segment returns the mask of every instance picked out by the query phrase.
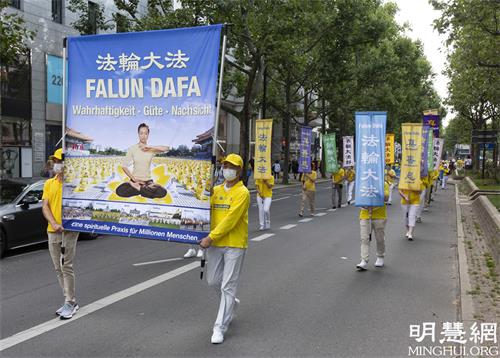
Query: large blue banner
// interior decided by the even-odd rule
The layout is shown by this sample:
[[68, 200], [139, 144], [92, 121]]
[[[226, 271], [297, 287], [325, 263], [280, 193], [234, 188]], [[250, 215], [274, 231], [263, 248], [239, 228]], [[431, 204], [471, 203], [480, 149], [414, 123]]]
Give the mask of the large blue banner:
[[356, 143], [356, 169], [355, 192], [355, 206], [364, 207], [384, 206], [384, 176], [385, 154], [386, 122], [387, 116], [387, 112], [355, 112], [355, 119]]
[[74, 37], [68, 38], [68, 92], [66, 112], [65, 165], [65, 177], [63, 191], [63, 227], [71, 230], [191, 243], [205, 236], [210, 229], [210, 208], [212, 136], [214, 127], [221, 25], [145, 32]]
[[299, 162], [299, 166], [298, 171], [301, 173], [309, 173], [312, 171], [311, 164], [311, 151], [312, 131], [312, 127], [300, 127], [300, 145]]

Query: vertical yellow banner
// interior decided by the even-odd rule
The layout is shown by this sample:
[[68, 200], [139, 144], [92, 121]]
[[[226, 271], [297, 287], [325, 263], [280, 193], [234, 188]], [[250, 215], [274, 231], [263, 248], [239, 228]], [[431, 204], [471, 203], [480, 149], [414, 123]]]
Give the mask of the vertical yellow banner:
[[256, 120], [255, 143], [255, 153], [254, 158], [255, 166], [254, 179], [269, 179], [272, 177], [271, 166], [271, 152], [272, 130], [272, 119], [264, 119], [260, 120]]
[[399, 184], [399, 189], [402, 189], [419, 191], [421, 183], [420, 175], [420, 171], [422, 151], [422, 123], [402, 123], [402, 153], [401, 172]]
[[395, 138], [394, 134], [388, 133], [386, 134], [385, 155], [385, 163], [388, 164], [394, 164], [395, 160]]

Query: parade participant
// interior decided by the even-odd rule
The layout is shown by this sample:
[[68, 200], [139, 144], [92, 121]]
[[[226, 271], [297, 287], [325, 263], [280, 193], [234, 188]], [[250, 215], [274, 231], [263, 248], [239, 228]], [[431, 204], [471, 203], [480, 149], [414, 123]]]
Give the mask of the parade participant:
[[448, 179], [448, 178], [450, 171], [448, 162], [444, 161], [442, 163], [442, 173], [443, 173], [441, 185], [441, 189], [446, 190], [446, 186]]
[[430, 180], [429, 176], [424, 176], [426, 177], [421, 178], [421, 185], [420, 200], [416, 215], [416, 222], [421, 224], [422, 220], [422, 212], [424, 208], [425, 200], [428, 189], [430, 184]]
[[384, 267], [385, 247], [385, 229], [387, 218], [386, 207], [385, 203], [388, 199], [390, 190], [390, 186], [386, 180], [384, 184], [384, 205], [380, 207], [366, 208], [361, 208], [359, 216], [360, 222], [361, 254], [361, 262], [356, 267], [358, 270], [363, 271], [367, 269], [369, 259], [370, 245], [370, 233], [372, 229], [376, 239], [377, 258], [374, 267]]
[[341, 208], [342, 198], [343, 183], [345, 178], [345, 172], [341, 165], [341, 163], [340, 162], [337, 171], [333, 173], [331, 178], [332, 180], [332, 208]]
[[407, 231], [405, 236], [409, 241], [413, 241], [414, 227], [415, 227], [417, 211], [420, 203], [420, 191], [416, 191], [403, 189], [399, 189], [399, 193], [401, 197], [401, 203], [405, 217], [405, 222]]
[[239, 302], [236, 296], [245, 253], [248, 246], [248, 212], [250, 201], [250, 195], [248, 190], [239, 179], [243, 169], [243, 160], [238, 154], [229, 154], [223, 162], [223, 172], [226, 180], [223, 185], [216, 186], [211, 197], [211, 229], [210, 234], [200, 241], [200, 246], [206, 250], [208, 264], [207, 271], [207, 281], [209, 285], [215, 288], [220, 300], [217, 317], [213, 329], [211, 340], [212, 344], [218, 344], [223, 342], [225, 334], [233, 318], [235, 307]]
[[350, 205], [352, 200], [353, 192], [355, 184], [355, 170], [353, 166], [351, 166], [347, 168], [345, 175], [346, 179], [347, 197], [347, 204]]
[[387, 205], [392, 205], [392, 195], [393, 189], [396, 185], [396, 178], [397, 180], [396, 172], [391, 168], [390, 164], [386, 164], [385, 175], [385, 180], [389, 185], [389, 195], [387, 201]]
[[308, 201], [311, 215], [315, 215], [315, 193], [316, 189], [315, 185], [317, 178], [316, 168], [312, 162], [311, 168], [313, 170], [309, 173], [302, 173], [301, 182], [302, 180], [302, 192], [299, 216], [303, 217], [305, 202]]
[[[116, 189], [116, 194], [121, 197], [131, 197], [136, 195], [140, 195], [147, 198], [164, 198], [167, 194], [167, 190], [162, 186], [153, 182], [150, 169], [152, 160], [155, 155], [161, 153], [168, 151], [168, 146], [149, 146], [147, 143], [150, 132], [149, 128], [144, 122], [138, 126], [139, 142], [128, 149], [125, 157], [122, 162], [122, 168], [124, 172], [131, 180], [121, 184]], [[128, 167], [133, 162], [133, 171], [131, 172]]]
[[256, 196], [259, 213], [259, 224], [260, 222], [259, 230], [265, 230], [270, 229], [270, 208], [272, 200], [272, 189], [275, 182], [272, 176], [268, 179], [255, 179], [255, 185], [257, 192], [257, 196]]
[[75, 255], [78, 236], [78, 232], [65, 231], [62, 226], [62, 197], [63, 175], [63, 166], [62, 149], [57, 149], [50, 158], [54, 163], [53, 168], [55, 176], [47, 180], [44, 185], [42, 200], [42, 212], [45, 218], [48, 222], [47, 230], [49, 251], [57, 276], [60, 285], [62, 289], [65, 301], [64, 305], [55, 312], [62, 319], [71, 319], [79, 308], [76, 301], [75, 292], [75, 276], [73, 266], [73, 262]]
[[278, 159], [273, 163], [272, 167], [272, 171], [276, 181], [277, 180], [279, 179], [279, 174], [281, 171], [281, 166]]

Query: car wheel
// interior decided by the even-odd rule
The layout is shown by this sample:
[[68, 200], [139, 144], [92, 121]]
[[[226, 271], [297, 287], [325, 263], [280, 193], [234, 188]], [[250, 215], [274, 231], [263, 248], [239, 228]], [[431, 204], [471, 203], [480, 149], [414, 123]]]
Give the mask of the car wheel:
[[97, 239], [98, 235], [99, 234], [93, 233], [80, 233], [80, 234], [79, 238], [83, 240], [92, 240]]
[[7, 247], [7, 238], [2, 228], [0, 228], [0, 258], [3, 258], [5, 255]]

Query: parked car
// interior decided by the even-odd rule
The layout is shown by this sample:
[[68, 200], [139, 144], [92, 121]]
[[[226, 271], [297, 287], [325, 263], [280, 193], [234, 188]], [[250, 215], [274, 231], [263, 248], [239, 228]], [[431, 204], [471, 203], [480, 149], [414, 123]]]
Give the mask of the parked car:
[[[47, 241], [47, 222], [43, 216], [42, 211], [42, 201], [43, 189], [46, 179], [28, 178], [18, 178], [14, 179], [0, 179], [0, 257], [3, 257], [7, 250], [40, 243]], [[98, 235], [86, 234], [82, 238], [96, 238]]]

